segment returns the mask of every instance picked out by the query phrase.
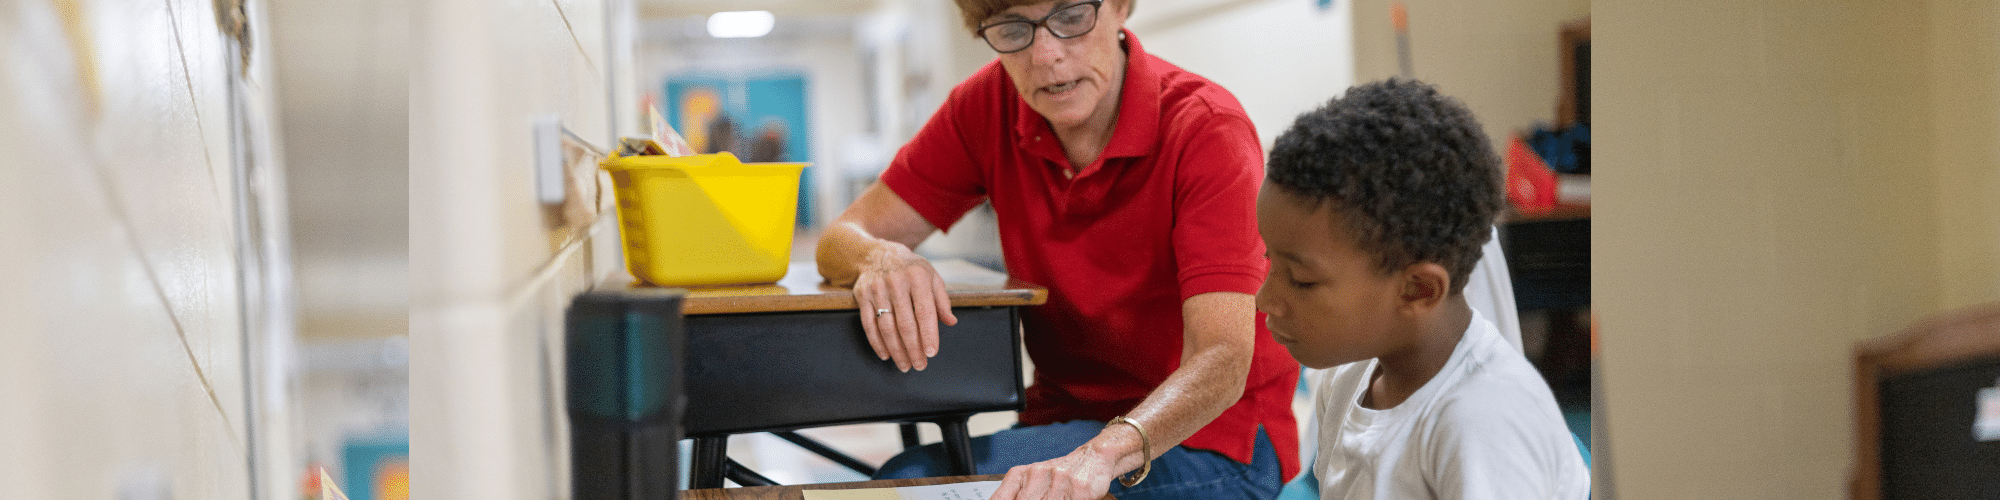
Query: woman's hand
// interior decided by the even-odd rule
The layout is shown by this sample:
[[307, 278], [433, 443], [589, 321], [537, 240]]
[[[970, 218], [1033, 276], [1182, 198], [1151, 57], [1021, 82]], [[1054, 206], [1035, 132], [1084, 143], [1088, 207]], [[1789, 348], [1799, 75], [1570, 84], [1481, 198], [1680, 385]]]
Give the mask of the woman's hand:
[[899, 370], [926, 369], [929, 358], [937, 354], [939, 347], [939, 321], [949, 326], [957, 323], [942, 279], [930, 263], [907, 248], [895, 243], [879, 246], [860, 267], [853, 289], [862, 317], [862, 324], [871, 347], [879, 359], [893, 359]]
[[1110, 484], [1116, 474], [1114, 457], [1103, 457], [1093, 451], [1095, 447], [1086, 445], [1065, 456], [1042, 462], [1012, 467], [988, 500], [1099, 500], [1106, 496]]
[[956, 324], [942, 279], [933, 267], [912, 250], [937, 229], [879, 180], [863, 192], [828, 228], [818, 243], [816, 259], [822, 276], [832, 285], [853, 288], [866, 337], [878, 359], [894, 359], [899, 370], [925, 369], [928, 358], [939, 351], [938, 323]]

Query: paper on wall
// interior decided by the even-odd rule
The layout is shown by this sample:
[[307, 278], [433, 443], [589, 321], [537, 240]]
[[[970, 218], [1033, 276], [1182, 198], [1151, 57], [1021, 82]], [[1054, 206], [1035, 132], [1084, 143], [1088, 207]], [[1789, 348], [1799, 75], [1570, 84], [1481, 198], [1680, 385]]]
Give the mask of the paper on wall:
[[349, 500], [349, 497], [342, 492], [338, 487], [336, 483], [327, 472], [324, 467], [317, 467], [317, 482], [319, 486], [319, 495], [316, 500]]

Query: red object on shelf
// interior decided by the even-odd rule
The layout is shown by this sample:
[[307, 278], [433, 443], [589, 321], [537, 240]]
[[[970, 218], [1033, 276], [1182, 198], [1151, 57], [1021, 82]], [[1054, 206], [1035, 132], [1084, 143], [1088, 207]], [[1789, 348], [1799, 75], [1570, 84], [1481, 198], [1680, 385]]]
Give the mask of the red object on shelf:
[[1547, 212], [1555, 207], [1557, 198], [1556, 174], [1530, 149], [1522, 138], [1516, 136], [1510, 141], [1505, 159], [1507, 166], [1507, 198], [1522, 214], [1533, 214]]

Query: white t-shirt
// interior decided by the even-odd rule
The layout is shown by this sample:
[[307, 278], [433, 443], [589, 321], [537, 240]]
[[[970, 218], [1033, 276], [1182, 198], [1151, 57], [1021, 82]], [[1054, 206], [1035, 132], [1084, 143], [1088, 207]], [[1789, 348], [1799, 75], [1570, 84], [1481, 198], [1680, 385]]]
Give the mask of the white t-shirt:
[[1497, 327], [1501, 335], [1517, 350], [1523, 349], [1517, 309], [1509, 269], [1500, 244], [1500, 238], [1496, 227], [1491, 228], [1491, 237], [1482, 247], [1482, 255], [1468, 277], [1463, 293], [1471, 307], [1482, 314]]
[[1475, 310], [1473, 320], [1441, 371], [1403, 402], [1387, 410], [1370, 410], [1358, 404], [1378, 363], [1374, 359], [1337, 366], [1320, 374], [1316, 411], [1320, 421], [1315, 469], [1323, 499], [1586, 499], [1589, 494], [1589, 475], [1547, 384], [1519, 351], [1501, 338], [1494, 325]]

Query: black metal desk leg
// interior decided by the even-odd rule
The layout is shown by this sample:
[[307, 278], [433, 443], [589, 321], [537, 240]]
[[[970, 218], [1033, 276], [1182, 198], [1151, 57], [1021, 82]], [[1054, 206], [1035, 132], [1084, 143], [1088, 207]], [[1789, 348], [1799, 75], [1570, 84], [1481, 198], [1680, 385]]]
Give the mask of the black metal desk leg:
[[727, 460], [727, 436], [723, 437], [694, 437], [689, 489], [722, 488]]
[[877, 472], [877, 468], [868, 465], [846, 454], [833, 449], [817, 441], [792, 431], [774, 431], [770, 433], [811, 452], [848, 468], [864, 476], [873, 477]]
[[725, 459], [726, 477], [740, 486], [748, 487], [755, 486], [777, 486], [775, 482], [745, 467], [731, 459]]
[[904, 449], [913, 448], [920, 445], [919, 433], [915, 423], [911, 422], [899, 423], [899, 431]]
[[943, 439], [945, 450], [949, 459], [952, 472], [956, 475], [976, 475], [976, 465], [970, 445], [967, 423], [969, 416], [954, 416], [936, 421]]

